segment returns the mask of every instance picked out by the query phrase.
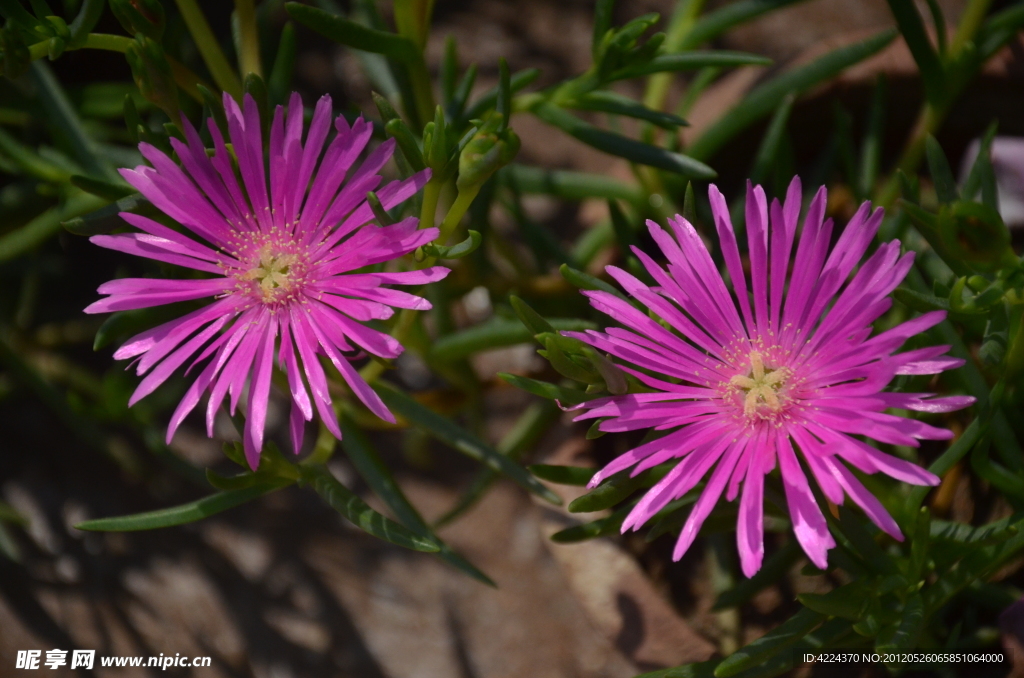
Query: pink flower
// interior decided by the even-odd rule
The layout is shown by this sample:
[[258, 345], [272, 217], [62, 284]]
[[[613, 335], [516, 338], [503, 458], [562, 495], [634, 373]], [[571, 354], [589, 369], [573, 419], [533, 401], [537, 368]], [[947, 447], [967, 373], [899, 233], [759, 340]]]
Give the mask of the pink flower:
[[943, 413], [969, 406], [975, 399], [963, 396], [936, 398], [931, 394], [882, 392], [895, 375], [935, 374], [964, 364], [960, 359], [942, 357], [948, 345], [894, 353], [907, 339], [941, 322], [945, 313], [931, 312], [872, 337], [872, 323], [892, 306], [888, 296], [909, 272], [914, 253], [901, 254], [898, 240], [883, 245], [854, 272], [882, 222], [883, 212], [862, 204], [830, 252], [832, 221], [824, 219], [827, 192], [821, 187], [809, 206], [793, 263], [789, 266], [801, 204], [800, 181], [793, 179], [784, 206], [773, 200], [770, 211], [762, 187], [748, 188], [746, 210], [751, 276], [747, 282], [725, 200], [715, 185], [709, 188], [710, 201], [734, 298], [693, 226], [680, 216], [669, 221], [675, 239], [650, 220], [647, 226], [668, 261], [667, 271], [638, 249], [633, 249], [658, 286], [651, 288], [621, 269], [609, 266], [608, 273], [671, 329], [610, 292], [585, 291], [593, 306], [624, 325], [601, 332], [566, 333], [633, 365], [621, 367], [652, 390], [588, 401], [578, 419], [607, 418], [599, 427], [605, 432], [650, 428], [673, 431], [621, 455], [593, 477], [590, 487], [631, 466], [633, 475], [674, 458], [682, 460], [641, 499], [622, 524], [622, 531], [637, 529], [671, 501], [693, 489], [710, 470], [711, 475], [682, 530], [672, 557], [682, 558], [724, 490], [730, 502], [741, 492], [736, 538], [743, 571], [749, 578], [760, 568], [763, 557], [763, 492], [765, 475], [778, 465], [796, 537], [811, 561], [819, 568], [827, 567], [827, 550], [835, 545], [797, 456], [801, 457], [826, 498], [839, 505], [848, 495], [883, 531], [902, 541], [900, 530], [878, 500], [857, 479], [847, 465], [869, 474], [880, 472], [913, 485], [936, 485], [940, 479], [926, 470], [878, 450], [855, 437], [862, 435], [887, 444], [918, 446], [918, 439], [950, 439], [952, 432], [884, 412], [891, 408]]
[[[287, 115], [277, 106], [270, 129], [269, 172], [265, 163], [259, 113], [253, 98], [246, 96], [243, 111], [228, 94], [224, 99], [233, 154], [214, 123], [208, 123], [216, 152], [209, 158], [196, 130], [184, 120], [187, 143], [170, 139], [183, 168], [153, 146], [141, 143], [139, 149], [152, 166], [120, 171], [123, 177], [157, 207], [191, 233], [127, 212], [120, 216], [143, 232], [96, 236], [90, 239], [99, 246], [190, 268], [210, 276], [181, 279], [125, 278], [104, 283], [97, 291], [108, 296], [84, 309], [88, 313], [119, 311], [213, 297], [213, 303], [133, 337], [114, 354], [117, 359], [137, 358], [137, 374], [146, 375], [130, 399], [130, 406], [154, 390], [187, 361], [206, 363], [171, 417], [167, 441], [204, 393], [209, 393], [205, 422], [212, 437], [215, 413], [228, 395], [233, 413], [248, 381], [248, 412], [243, 439], [247, 462], [255, 470], [262, 447], [274, 359], [286, 375], [292, 401], [290, 428], [295, 451], [301, 449], [304, 422], [312, 419], [314, 406], [331, 433], [341, 438], [320, 356], [326, 355], [358, 398], [381, 419], [396, 420], [349, 362], [364, 352], [386, 358], [396, 358], [404, 349], [393, 337], [361, 324], [372, 319], [388, 319], [395, 308], [430, 309], [428, 301], [408, 293], [385, 288], [384, 284], [419, 284], [439, 280], [449, 272], [444, 266], [409, 272], [353, 273], [358, 269], [395, 259], [437, 238], [438, 228], [418, 230], [415, 217], [379, 228], [364, 197], [383, 181], [378, 173], [394, 151], [394, 139], [382, 143], [357, 167], [356, 162], [371, 137], [372, 124], [360, 119], [350, 126], [341, 115], [333, 122], [337, 133], [321, 157], [330, 126], [331, 98], [320, 98], [303, 144], [303, 107], [299, 94], [292, 94]], [[384, 208], [392, 208], [419, 191], [430, 175], [426, 171], [377, 190]]]

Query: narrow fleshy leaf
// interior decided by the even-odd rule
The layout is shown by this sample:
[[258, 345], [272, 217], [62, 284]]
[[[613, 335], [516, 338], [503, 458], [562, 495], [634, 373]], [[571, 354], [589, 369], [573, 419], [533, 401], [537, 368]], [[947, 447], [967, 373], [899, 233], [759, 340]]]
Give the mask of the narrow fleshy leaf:
[[534, 478], [523, 468], [471, 433], [460, 427], [451, 420], [436, 413], [409, 396], [386, 384], [378, 383], [374, 387], [386, 404], [391, 410], [424, 430], [434, 437], [464, 454], [507, 476], [525, 489], [556, 505], [561, 503], [560, 498]]
[[225, 491], [179, 506], [148, 512], [124, 516], [91, 520], [75, 525], [76, 529], [87, 531], [97, 531], [114, 532], [148, 530], [179, 525], [197, 521], [255, 499], [265, 494], [290, 485], [292, 481], [280, 481], [272, 483], [263, 483], [240, 489]]
[[366, 436], [343, 416], [341, 424], [343, 434], [342, 447], [360, 475], [378, 497], [382, 499], [401, 523], [424, 539], [434, 542], [439, 550], [439, 556], [447, 562], [471, 577], [490, 586], [497, 586], [490, 578], [453, 550], [431, 531], [426, 522], [406, 497]]
[[440, 550], [439, 545], [432, 539], [422, 537], [370, 508], [364, 501], [343, 485], [322, 465], [308, 465], [302, 467], [302, 476], [304, 481], [312, 485], [316, 492], [333, 508], [349, 521], [370, 535], [399, 546], [422, 552], [435, 553]]

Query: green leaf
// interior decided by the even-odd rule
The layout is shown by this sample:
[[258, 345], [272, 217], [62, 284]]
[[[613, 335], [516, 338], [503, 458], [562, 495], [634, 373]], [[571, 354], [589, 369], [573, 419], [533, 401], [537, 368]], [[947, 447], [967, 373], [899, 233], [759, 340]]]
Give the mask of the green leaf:
[[978, 59], [982, 62], [986, 61], [1011, 40], [1015, 38], [1024, 25], [1024, 5], [1014, 4], [988, 18], [978, 31], [974, 38], [974, 42], [978, 47]]
[[894, 290], [893, 295], [896, 299], [907, 306], [914, 311], [923, 312], [929, 312], [935, 310], [944, 310], [948, 312], [950, 309], [949, 299], [927, 294], [921, 293], [911, 289], [901, 287]]
[[560, 505], [561, 501], [556, 495], [534, 478], [523, 468], [471, 433], [460, 427], [451, 420], [436, 413], [404, 393], [387, 384], [379, 382], [374, 384], [374, 388], [388, 407], [394, 412], [425, 431], [434, 437], [466, 455], [505, 475], [527, 490], [556, 505]]
[[559, 269], [562, 276], [571, 284], [580, 289], [602, 291], [612, 294], [626, 301], [625, 295], [620, 291], [611, 285], [595, 277], [581, 271], [572, 268], [565, 263]]
[[303, 481], [311, 484], [317, 493], [333, 508], [349, 521], [367, 533], [393, 544], [421, 552], [436, 553], [441, 549], [435, 541], [422, 537], [370, 508], [364, 501], [343, 485], [322, 465], [306, 465], [301, 467]]
[[105, 200], [114, 201], [133, 195], [139, 195], [136, 189], [125, 183], [120, 182], [118, 183], [110, 182], [81, 175], [72, 175], [69, 180], [73, 185], [82, 190]]
[[609, 79], [617, 80], [651, 75], [657, 73], [696, 70], [704, 68], [725, 68], [752, 65], [767, 66], [772, 64], [772, 60], [764, 56], [736, 51], [717, 50], [713, 51], [689, 51], [680, 53], [658, 55], [646, 63], [621, 69], [612, 73]]
[[630, 98], [611, 91], [595, 91], [584, 95], [567, 104], [569, 107], [579, 110], [597, 111], [615, 115], [619, 115], [648, 121], [657, 126], [670, 130], [688, 124], [684, 119], [673, 114], [651, 109]]
[[[552, 403], [536, 402], [530, 405], [517, 420], [514, 425], [497, 444], [497, 451], [516, 461], [533, 449], [548, 430], [560, 418], [561, 410]], [[490, 468], [484, 468], [479, 471], [477, 476], [453, 507], [435, 521], [434, 526], [438, 528], [452, 521], [474, 505], [500, 476]]]
[[788, 620], [767, 634], [738, 650], [721, 662], [713, 673], [716, 678], [727, 678], [753, 667], [772, 656], [804, 639], [804, 637], [825, 620], [826, 615], [804, 608]]
[[[941, 477], [975, 445], [981, 434], [981, 426], [980, 421], [977, 417], [964, 431], [958, 439], [929, 466], [928, 470], [934, 474]], [[915, 487], [908, 496], [908, 506], [915, 512], [931, 488], [927, 487]]]
[[33, 148], [23, 144], [0, 127], [0, 150], [6, 158], [13, 162], [16, 168], [33, 177], [52, 183], [62, 183], [68, 181], [70, 174], [69, 170], [41, 157]]
[[884, 629], [876, 639], [876, 650], [879, 654], [896, 653], [910, 650], [917, 647], [917, 642], [922, 632], [925, 621], [925, 611], [923, 597], [916, 593], [909, 597], [901, 611], [899, 621], [889, 634]]
[[802, 552], [798, 542], [794, 539], [790, 539], [781, 548], [766, 559], [761, 568], [752, 578], [742, 580], [734, 587], [721, 593], [715, 602], [712, 610], [716, 611], [734, 607], [738, 607], [753, 598], [757, 593], [779, 581], [792, 567], [800, 559]]
[[615, 512], [609, 516], [580, 525], [576, 525], [557, 532], [550, 537], [553, 542], [563, 544], [576, 543], [600, 537], [618, 533], [625, 518], [633, 507], [627, 506]]
[[476, 250], [482, 242], [482, 236], [478, 231], [472, 230], [468, 230], [466, 240], [451, 246], [445, 246], [430, 244], [423, 247], [423, 252], [428, 256], [440, 259], [458, 259], [467, 256]]
[[512, 164], [501, 171], [507, 174], [518, 190], [525, 194], [546, 194], [569, 200], [581, 200], [592, 197], [623, 200], [635, 205], [644, 199], [637, 187], [604, 175], [562, 170], [551, 170], [517, 164]]
[[[431, 359], [447, 362], [463, 358], [482, 350], [488, 350], [530, 342], [534, 335], [516, 319], [496, 316], [480, 324], [462, 331], [442, 337], [435, 341], [430, 350], [429, 355]], [[572, 318], [553, 318], [548, 320], [556, 331], [570, 330], [579, 331], [597, 328], [594, 324], [588, 321]]]
[[285, 103], [290, 89], [296, 56], [296, 40], [293, 22], [286, 22], [282, 28], [277, 52], [267, 80], [267, 89], [272, 103]]
[[[66, 230], [76, 235], [89, 236], [109, 233], [115, 230], [126, 226], [126, 222], [118, 215], [122, 212], [130, 212], [146, 216], [156, 216], [160, 211], [139, 193], [135, 193], [83, 215], [74, 217], [61, 222]], [[90, 199], [98, 201], [95, 197]]]
[[689, 147], [689, 153], [695, 159], [704, 160], [709, 158], [737, 134], [776, 109], [785, 97], [792, 93], [800, 94], [817, 85], [832, 78], [846, 68], [871, 56], [892, 42], [897, 33], [893, 28], [862, 41], [830, 52], [810, 63], [783, 73], [753, 90], [736, 106], [723, 116]]
[[539, 464], [528, 466], [529, 471], [539, 478], [558, 484], [576, 486], [586, 486], [594, 475], [596, 469], [579, 467]]
[[943, 204], [953, 203], [960, 198], [955, 179], [945, 154], [938, 142], [932, 135], [927, 135], [925, 143], [926, 155], [930, 171], [939, 201]]
[[949, 567], [939, 573], [937, 581], [922, 591], [926, 612], [930, 615], [962, 590], [974, 582], [988, 578], [1024, 547], [1024, 520], [1019, 520], [1012, 525], [1018, 532], [1005, 540], [989, 546], [972, 548], [956, 567]]
[[119, 177], [107, 163], [103, 161], [92, 138], [86, 132], [78, 115], [49, 66], [40, 59], [32, 63], [33, 78], [37, 86], [36, 93], [47, 121], [56, 137], [64, 139], [80, 166], [95, 177], [116, 181]]
[[507, 373], [498, 373], [499, 377], [511, 385], [538, 396], [552, 400], [557, 400], [565, 405], [575, 405], [591, 399], [592, 397], [580, 390], [566, 387], [562, 387], [546, 382]]
[[463, 76], [455, 90], [446, 110], [449, 119], [454, 120], [458, 120], [463, 118], [465, 107], [473, 87], [478, 71], [478, 66], [474, 63], [469, 66], [464, 73]]
[[867, 584], [862, 580], [857, 580], [851, 583], [824, 594], [806, 593], [798, 594], [797, 599], [807, 608], [824, 615], [841, 617], [854, 621], [861, 619], [872, 599], [872, 592], [868, 590]]
[[[466, 111], [462, 117], [465, 121], [481, 118], [486, 111], [496, 106], [499, 89], [497, 85], [484, 92]], [[540, 69], [530, 68], [519, 71], [511, 75], [509, 83], [509, 91], [513, 94], [528, 86], [540, 76]]]
[[445, 49], [440, 69], [440, 79], [442, 99], [446, 105], [451, 103], [454, 97], [457, 84], [456, 81], [458, 75], [459, 63], [457, 45], [456, 41], [453, 36], [448, 35], [445, 40]]
[[838, 524], [844, 536], [848, 539], [855, 549], [857, 554], [879, 575], [897, 575], [901, 573], [899, 567], [893, 557], [881, 548], [867, 529], [862, 518], [845, 506], [840, 506]]
[[911, 537], [910, 578], [916, 580], [921, 576], [929, 553], [930, 545], [930, 527], [931, 515], [928, 507], [920, 507]]
[[589, 369], [579, 364], [567, 355], [560, 347], [558, 341], [558, 335], [544, 334], [542, 341], [546, 349], [540, 352], [550, 363], [554, 369], [564, 376], [577, 381], [589, 384], [595, 384], [601, 382], [601, 376], [597, 371]]
[[680, 49], [689, 49], [714, 39], [723, 33], [741, 24], [756, 18], [761, 15], [777, 10], [803, 0], [741, 0], [727, 4], [716, 10], [700, 18], [686, 36]]
[[683, 213], [683, 217], [692, 224], [696, 224], [696, 200], [692, 182], [687, 182], [687, 184], [684, 196]]
[[899, 28], [921, 74], [927, 98], [932, 105], [939, 105], [945, 99], [946, 79], [943, 67], [935, 50], [931, 43], [920, 15], [912, 0], [887, 0]]
[[595, 127], [572, 115], [554, 104], [543, 102], [533, 108], [532, 112], [543, 121], [569, 134], [582, 142], [606, 153], [627, 159], [631, 162], [650, 166], [699, 179], [712, 179], [718, 175], [714, 170], [696, 159]]
[[15, 524], [21, 526], [28, 526], [29, 522], [26, 518], [19, 513], [11, 506], [5, 502], [0, 501], [0, 523], [5, 522]]
[[388, 136], [394, 138], [404, 157], [408, 161], [414, 172], [422, 171], [426, 166], [424, 158], [414, 136], [405, 121], [400, 118], [396, 118], [387, 121], [385, 125], [385, 131]]
[[193, 502], [174, 507], [132, 515], [91, 520], [75, 525], [76, 529], [87, 531], [100, 531], [115, 532], [148, 530], [179, 525], [197, 521], [247, 502], [265, 494], [292, 484], [292, 481], [281, 480], [273, 483], [262, 483], [242, 489], [224, 491]]
[[860, 170], [857, 183], [858, 194], [863, 200], [872, 194], [878, 175], [884, 139], [884, 126], [887, 97], [887, 82], [884, 75], [878, 75], [874, 90], [866, 129], [860, 150]]
[[1000, 520], [977, 527], [967, 524], [936, 520], [930, 521], [930, 538], [937, 542], [952, 542], [963, 545], [968, 545], [973, 548], [997, 544], [1017, 534], [1017, 528], [1011, 524], [1011, 517], [1007, 517]]
[[593, 35], [592, 36], [592, 58], [596, 61], [598, 57], [600, 47], [602, 44], [608, 31], [612, 29], [613, 12], [615, 0], [597, 0], [595, 9]]
[[397, 34], [367, 27], [349, 20], [314, 7], [296, 2], [287, 2], [285, 7], [289, 15], [296, 21], [334, 41], [352, 48], [384, 55], [406, 64], [413, 62], [421, 58], [419, 51], [414, 43], [407, 38]]
[[509, 121], [511, 114], [511, 101], [512, 97], [511, 84], [511, 80], [507, 62], [503, 57], [499, 57], [499, 82], [495, 107], [496, 112], [501, 115], [501, 124], [496, 132], [501, 136], [507, 130]]
[[575, 499], [568, 505], [568, 510], [573, 513], [589, 513], [612, 507], [628, 497], [638, 489], [651, 486], [663, 478], [676, 463], [670, 462], [647, 470], [634, 477], [630, 477], [628, 472], [622, 472], [609, 479], [590, 492]]
[[346, 417], [342, 417], [341, 424], [343, 435], [341, 443], [342, 447], [360, 475], [377, 496], [381, 498], [400, 522], [425, 540], [433, 542], [439, 548], [439, 557], [474, 579], [490, 586], [497, 586], [490, 578], [453, 550], [432, 532], [426, 522], [405, 496], [395, 481], [390, 471], [381, 459], [366, 436]]
[[750, 174], [750, 181], [755, 184], [760, 184], [769, 176], [771, 168], [775, 165], [780, 147], [787, 131], [786, 127], [795, 99], [795, 94], [788, 94], [782, 101], [776, 110], [769, 124], [755, 158]]
[[[998, 128], [998, 120], [991, 123], [984, 134], [976, 157], [963, 188], [963, 197], [968, 200], [976, 199], [978, 192], [982, 191], [984, 197], [986, 193], [994, 194], [994, 183], [995, 179], [991, 161], [991, 145]], [[982, 202], [995, 209], [995, 205], [990, 203], [983, 197]]]
[[555, 329], [538, 313], [524, 301], [515, 295], [509, 297], [510, 304], [520, 320], [530, 331], [534, 335], [547, 332], [554, 333]]
[[62, 223], [85, 213], [92, 212], [106, 202], [89, 194], [80, 193], [67, 199], [64, 203], [43, 212], [20, 227], [9, 231], [0, 236], [0, 261], [8, 261], [36, 247], [58, 233]]
[[246, 472], [233, 476], [224, 476], [217, 473], [210, 469], [206, 469], [205, 475], [208, 482], [216, 489], [225, 491], [238, 490], [250, 487], [258, 483], [262, 480], [256, 473]]

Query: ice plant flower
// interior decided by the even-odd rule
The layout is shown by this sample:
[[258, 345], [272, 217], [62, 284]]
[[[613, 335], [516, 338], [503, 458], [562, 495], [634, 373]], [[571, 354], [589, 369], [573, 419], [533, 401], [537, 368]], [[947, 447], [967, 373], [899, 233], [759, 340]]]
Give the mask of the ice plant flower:
[[593, 476], [590, 487], [631, 466], [636, 473], [671, 460], [681, 460], [634, 506], [621, 530], [637, 529], [671, 501], [685, 494], [711, 473], [680, 534], [672, 557], [681, 559], [723, 492], [730, 502], [741, 492], [736, 536], [743, 571], [749, 578], [760, 568], [763, 557], [763, 495], [765, 475], [778, 466], [796, 538], [812, 562], [821, 569], [827, 566], [827, 550], [835, 545], [799, 460], [803, 460], [825, 497], [838, 506], [848, 495], [885, 533], [902, 540], [898, 525], [847, 466], [869, 474], [880, 472], [913, 485], [936, 485], [940, 479], [926, 470], [869, 446], [856, 435], [895, 445], [918, 446], [919, 439], [949, 439], [952, 432], [885, 412], [891, 408], [943, 413], [969, 406], [974, 398], [882, 391], [896, 375], [933, 374], [960, 366], [964, 361], [944, 356], [946, 345], [895, 353], [905, 341], [943, 320], [944, 312], [930, 312], [872, 337], [872, 323], [892, 305], [888, 296], [909, 272], [914, 253], [901, 254], [898, 240], [882, 245], [858, 267], [883, 218], [882, 210], [862, 205], [831, 249], [833, 221], [824, 219], [827, 192], [821, 187], [810, 204], [798, 242], [796, 235], [801, 203], [800, 181], [794, 178], [783, 204], [773, 200], [770, 210], [763, 189], [748, 187], [745, 212], [749, 243], [750, 277], [745, 274], [726, 203], [716, 186], [710, 186], [710, 203], [732, 289], [731, 293], [695, 228], [680, 216], [670, 219], [671, 234], [648, 220], [649, 230], [668, 262], [665, 269], [637, 247], [633, 250], [657, 285], [649, 286], [615, 266], [606, 269], [628, 294], [661, 319], [660, 323], [618, 296], [604, 291], [586, 291], [592, 305], [623, 325], [600, 331], [565, 332], [618, 359], [620, 366], [652, 391], [589, 400], [578, 419], [607, 418], [599, 426], [604, 432], [649, 428], [672, 431], [624, 453]]
[[366, 354], [395, 359], [404, 349], [394, 338], [361, 323], [374, 319], [388, 319], [397, 308], [430, 309], [430, 304], [418, 296], [384, 287], [388, 284], [413, 285], [439, 280], [449, 272], [444, 266], [405, 272], [352, 272], [358, 269], [397, 258], [438, 237], [438, 228], [418, 230], [415, 217], [384, 227], [376, 225], [365, 194], [374, 189], [385, 209], [396, 206], [419, 190], [430, 176], [427, 171], [377, 189], [383, 179], [378, 173], [393, 153], [394, 139], [389, 139], [356, 163], [371, 137], [372, 125], [361, 118], [350, 125], [341, 115], [334, 120], [335, 137], [325, 145], [331, 125], [331, 99], [325, 95], [317, 104], [303, 142], [303, 102], [293, 93], [286, 113], [277, 106], [270, 128], [267, 164], [257, 104], [247, 95], [241, 108], [228, 94], [224, 99], [232, 151], [214, 121], [207, 122], [216, 150], [210, 158], [196, 130], [183, 119], [186, 141], [169, 140], [183, 167], [152, 146], [142, 142], [138, 148], [151, 165], [121, 170], [122, 177], [183, 229], [177, 230], [137, 214], [121, 213], [123, 219], [142, 232], [94, 236], [91, 240], [100, 246], [192, 269], [206, 275], [175, 279], [126, 278], [107, 282], [97, 290], [107, 296], [84, 309], [88, 313], [119, 311], [208, 298], [213, 301], [192, 312], [133, 337], [114, 354], [117, 359], [137, 358], [137, 373], [145, 376], [130, 399], [130, 405], [153, 391], [189, 359], [204, 365], [170, 419], [167, 441], [207, 391], [206, 426], [212, 437], [215, 414], [227, 396], [233, 413], [248, 383], [247, 412], [243, 441], [247, 462], [255, 470], [263, 444], [274, 359], [286, 375], [291, 398], [290, 430], [294, 450], [301, 449], [304, 425], [317, 411], [330, 432], [341, 438], [320, 356], [327, 356], [357, 397], [378, 416], [393, 423], [394, 417], [349, 362]]

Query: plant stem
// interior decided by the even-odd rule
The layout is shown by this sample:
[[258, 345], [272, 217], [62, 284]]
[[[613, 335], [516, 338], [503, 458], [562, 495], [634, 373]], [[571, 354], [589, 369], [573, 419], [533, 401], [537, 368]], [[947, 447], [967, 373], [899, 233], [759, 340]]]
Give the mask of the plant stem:
[[[911, 173], [915, 171], [923, 157], [925, 142], [928, 136], [934, 134], [941, 125], [948, 110], [948, 105], [938, 109], [926, 102], [923, 106], [909, 138], [897, 164], [897, 168], [907, 173]], [[890, 208], [900, 193], [900, 184], [898, 175], [894, 172], [876, 195], [875, 203], [880, 207]]]
[[[440, 234], [435, 242], [440, 245], [445, 245], [480, 190], [480, 186], [474, 186], [461, 191], [444, 219], [440, 228]], [[412, 328], [417, 312], [412, 309], [402, 309], [390, 334], [402, 344]], [[442, 187], [436, 184], [436, 189], [429, 189], [434, 182], [430, 180], [424, 190], [424, 211], [421, 215], [421, 227], [430, 227], [423, 224], [429, 210], [429, 224], [433, 224], [433, 209], [427, 210], [427, 202], [432, 201], [436, 210], [437, 198]], [[367, 383], [371, 383], [384, 372], [385, 367], [382, 363], [374, 361], [364, 366], [359, 374]], [[416, 265], [416, 269], [428, 268], [436, 264], [436, 258], [428, 257]]]
[[437, 206], [439, 201], [442, 185], [441, 183], [432, 178], [424, 187], [419, 227], [422, 229], [432, 228], [435, 222]]
[[[478, 193], [480, 189], [480, 185], [476, 185], [459, 191], [457, 198], [444, 219], [440, 227], [440, 232], [439, 236], [435, 242], [439, 245], [445, 245], [448, 241]], [[433, 265], [435, 259], [432, 258], [427, 260], [431, 263], [426, 263], [424, 267]]]
[[422, 56], [418, 54], [416, 59], [407, 64], [412, 85], [416, 109], [416, 113], [419, 118], [419, 126], [433, 119], [435, 106], [433, 92], [431, 86], [432, 81]]
[[[661, 51], [665, 54], [672, 54], [679, 51], [686, 37], [702, 11], [705, 0], [688, 0], [680, 2], [672, 16]], [[663, 110], [673, 76], [671, 72], [653, 74], [647, 81], [644, 98], [644, 105], [654, 110]]]
[[243, 77], [250, 73], [262, 77], [259, 47], [259, 39], [257, 27], [255, 10], [253, 0], [235, 0], [235, 4], [240, 38], [239, 60], [240, 70]]
[[986, 16], [993, 0], [971, 0], [961, 15], [957, 30], [950, 49], [950, 55], [955, 58], [966, 44], [973, 40]]
[[196, 0], [176, 0], [176, 4], [205, 63], [218, 87], [240, 100], [243, 90], [240, 80], [229, 64]]

